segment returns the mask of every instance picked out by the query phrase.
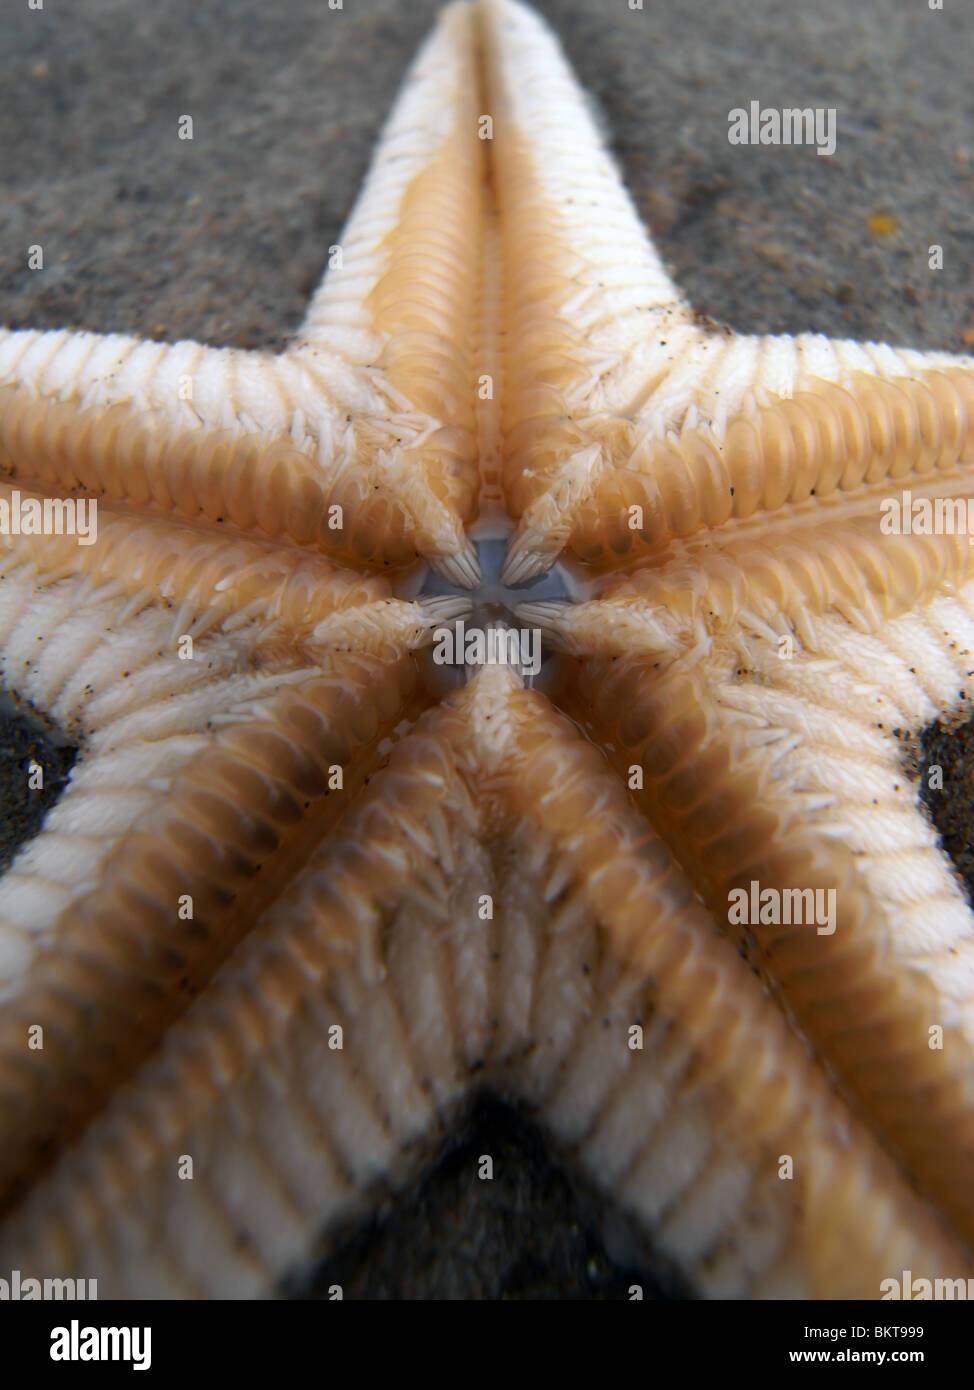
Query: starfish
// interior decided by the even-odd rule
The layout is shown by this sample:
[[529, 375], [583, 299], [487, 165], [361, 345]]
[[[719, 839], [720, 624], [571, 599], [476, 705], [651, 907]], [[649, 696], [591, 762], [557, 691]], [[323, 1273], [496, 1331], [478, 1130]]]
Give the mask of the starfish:
[[[927, 534], [922, 518], [965, 516], [974, 462], [974, 362], [962, 357], [807, 337], [744, 338], [699, 324], [646, 236], [552, 34], [522, 5], [487, 0], [446, 8], [400, 94], [340, 248], [293, 345], [278, 355], [69, 332], [0, 332], [0, 501], [97, 500], [98, 537], [3, 535], [0, 636], [3, 684], [81, 744], [66, 791], [5, 875], [0, 896], [0, 1265], [38, 1277], [97, 1277], [100, 1296], [253, 1296], [276, 1288], [374, 1200], [378, 1185], [403, 1183], [479, 1088], [523, 1104], [685, 1283], [707, 1296], [877, 1297], [887, 1277], [965, 1277], [973, 1267], [974, 919], [903, 769], [899, 734], [962, 711], [974, 662], [974, 588], [967, 534]], [[471, 618], [477, 631], [518, 637], [501, 660], [436, 663], [434, 642]], [[519, 637], [543, 631], [547, 659], [535, 674]]]

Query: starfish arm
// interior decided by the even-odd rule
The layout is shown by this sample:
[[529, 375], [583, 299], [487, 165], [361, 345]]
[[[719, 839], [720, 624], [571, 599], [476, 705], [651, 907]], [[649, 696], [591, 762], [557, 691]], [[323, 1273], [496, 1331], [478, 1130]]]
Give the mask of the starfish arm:
[[[651, 1230], [655, 1247], [672, 1257], [694, 1286], [710, 1296], [874, 1296], [892, 1258], [895, 1263], [912, 1242], [921, 1261], [967, 1258], [943, 1245], [941, 1235], [855, 1118], [850, 1116], [734, 950], [714, 950], [711, 923], [667, 849], [632, 812], [618, 780], [604, 778], [600, 757], [573, 729], [559, 725], [536, 697], [521, 696], [525, 708], [510, 762], [526, 769], [512, 787], [511, 800], [525, 817], [512, 842], [528, 846], [524, 859], [537, 858], [536, 844], [551, 842], [562, 856], [544, 896], [557, 908], [549, 956], [557, 958], [561, 933], [577, 937], [563, 957], [577, 976], [579, 956], [602, 978], [586, 1036], [578, 1028], [569, 1049], [530, 1059], [528, 1073], [548, 1075], [541, 1110], [563, 1143], [578, 1144], [579, 1157], [598, 1181], [609, 1182]], [[642, 1050], [623, 1058], [618, 1042], [637, 1011], [645, 1026]], [[799, 1192], [788, 1194], [778, 1166], [784, 1153], [792, 1154], [804, 1176]], [[564, 987], [555, 1015], [570, 1013], [569, 988]]]
[[[775, 984], [796, 1020], [887, 1145], [970, 1241], [974, 1236], [969, 1174], [974, 1152], [974, 1021], [970, 1006], [974, 961], [974, 922], [904, 774], [894, 731], [917, 729], [962, 698], [974, 664], [974, 589], [942, 598], [858, 633], [831, 611], [816, 619], [817, 649], [782, 660], [776, 643], [737, 627], [674, 658], [672, 627], [669, 649], [652, 633], [647, 656], [599, 657], [582, 665], [569, 707], [606, 744], [628, 776], [637, 766], [646, 782], [633, 798], [668, 838], [715, 917]], [[834, 916], [823, 932], [770, 911], [743, 930], [731, 912], [732, 894], [755, 886], [779, 894], [833, 894]], [[944, 1049], [931, 1047], [931, 1028], [944, 1028]]]
[[[161, 602], [174, 610], [166, 649], [174, 650], [185, 635], [195, 640], [216, 628], [224, 636], [246, 633], [250, 641], [239, 653], [254, 664], [276, 658], [298, 664], [326, 664], [332, 654], [353, 650], [366, 654], [390, 653], [399, 641], [411, 650], [431, 640], [431, 626], [467, 613], [470, 603], [459, 598], [407, 602], [393, 598], [384, 579], [360, 577], [336, 567], [314, 553], [289, 547], [275, 547], [244, 537], [218, 536], [147, 515], [141, 518], [102, 507], [96, 544], [79, 548], [75, 535], [46, 536], [41, 547], [17, 536], [0, 535], [4, 578], [22, 566], [37, 590], [74, 575], [103, 596], [112, 590], [128, 600], [117, 620], [120, 627], [132, 615]], [[0, 483], [0, 499], [13, 507], [13, 489]]]
[[[924, 352], [882, 343], [830, 338], [821, 334], [752, 336], [725, 331], [704, 333], [690, 344], [685, 354], [668, 356], [665, 369], [652, 384], [644, 379], [624, 402], [640, 438], [662, 439], [669, 433], [679, 434], [688, 422], [710, 426], [715, 434], [722, 436], [730, 420], [756, 405], [763, 406], [832, 384], [852, 391], [859, 379], [866, 390], [873, 380], [902, 383], [929, 372], [972, 372], [974, 358], [945, 352]], [[625, 371], [625, 363], [619, 363], [615, 370]]]
[[[124, 1296], [180, 1293], [252, 1296], [271, 1288], [319, 1235], [362, 1206], [371, 1186], [409, 1145], [420, 1155], [462, 1087], [459, 1063], [471, 1065], [488, 1041], [486, 1002], [478, 977], [488, 966], [487, 940], [471, 906], [473, 888], [491, 884], [491, 866], [478, 842], [480, 818], [471, 789], [459, 775], [441, 731], [458, 721], [439, 712], [402, 742], [339, 836], [321, 847], [130, 1086], [12, 1215], [1, 1239], [29, 1260], [55, 1257], [66, 1267], [97, 1267], [105, 1287]], [[460, 968], [476, 985], [454, 1018], [448, 996], [449, 969]], [[177, 1182], [174, 1145], [197, 1164], [193, 1183]], [[143, 1158], [138, 1172], [121, 1159], [135, 1141]]]
[[[507, 509], [518, 517], [556, 476], [576, 490], [583, 477], [590, 491], [600, 468], [600, 451], [618, 431], [617, 413], [631, 392], [623, 381], [606, 397], [601, 384], [614, 363], [627, 362], [632, 380], [660, 371], [658, 338], [683, 352], [702, 337], [689, 309], [664, 270], [599, 135], [583, 95], [548, 28], [523, 6], [484, 4], [486, 89], [496, 128], [490, 151], [500, 217], [505, 339], [502, 427], [505, 447], [501, 480]], [[516, 546], [510, 554], [504, 582], [516, 584], [543, 566], [525, 569]]]
[[[807, 652], [819, 650], [815, 624], [822, 615], [838, 615], [859, 632], [874, 632], [888, 619], [901, 617], [946, 592], [958, 590], [974, 576], [974, 556], [965, 527], [948, 534], [883, 534], [875, 501], [845, 502], [839, 495], [817, 506], [793, 509], [773, 524], [761, 517], [752, 524], [676, 541], [626, 576], [605, 576], [600, 597], [577, 604], [550, 602], [521, 604], [517, 610], [520, 620], [543, 627], [553, 645], [576, 656], [620, 656], [639, 652], [672, 660], [692, 651], [696, 658], [710, 651], [714, 641], [735, 628], [773, 642], [796, 638]], [[949, 483], [918, 485], [910, 496], [919, 503], [935, 493], [938, 506], [957, 504], [966, 523], [970, 482], [962, 476]]]
[[493, 151], [504, 215], [506, 316], [509, 326], [503, 418], [505, 502], [519, 524], [509, 543], [504, 582], [520, 584], [546, 569], [566, 545], [593, 564], [617, 564], [653, 550], [668, 540], [803, 500], [868, 487], [908, 486], [933, 471], [954, 472], [974, 462], [974, 359], [808, 335], [751, 337], [702, 331], [666, 276], [553, 38], [538, 19], [514, 5], [488, 6], [488, 89], [497, 108], [500, 133]]
[[581, 405], [597, 395], [600, 372], [610, 361], [628, 361], [648, 351], [654, 335], [672, 328], [682, 343], [699, 338], [688, 306], [665, 271], [598, 132], [587, 101], [549, 28], [525, 6], [488, 1], [483, 6], [486, 93], [496, 125], [489, 149], [503, 227], [505, 296], [510, 323], [507, 374], [506, 427], [509, 431], [544, 416], [535, 406], [546, 391], [559, 392], [570, 406]]
[[[321, 439], [340, 441], [347, 432], [354, 383], [345, 383], [344, 397], [329, 402], [319, 379], [266, 355], [203, 347], [190, 341], [169, 346], [113, 335], [0, 331], [0, 468], [7, 478], [50, 495], [79, 494], [215, 525], [224, 522], [242, 529], [324, 546], [363, 549], [356, 525], [330, 527], [321, 465], [316, 455]], [[351, 524], [355, 521], [355, 499], [344, 494]], [[411, 553], [403, 540], [393, 557]]]
[[385, 449], [383, 488], [410, 501], [420, 549], [455, 583], [477, 583], [477, 559], [461, 529], [474, 515], [480, 491], [474, 393], [474, 363], [482, 287], [484, 143], [479, 136], [481, 85], [477, 57], [477, 15], [474, 6], [448, 6], [412, 67], [380, 141], [365, 187], [336, 249], [340, 262], [328, 270], [287, 359], [314, 371], [320, 355], [331, 353], [367, 375], [371, 386], [383, 399]]
[[314, 378], [303, 367], [271, 354], [205, 346], [189, 339], [171, 345], [119, 334], [108, 335], [68, 330], [46, 331], [0, 329], [0, 378], [6, 403], [12, 394], [31, 402], [105, 408], [121, 405], [156, 418], [173, 435], [201, 428], [301, 442], [323, 402], [337, 416], [338, 411], [366, 412], [380, 404], [367, 379], [336, 355], [327, 355], [316, 365]]
[[[486, 671], [403, 740], [342, 833], [321, 850], [133, 1081], [11, 1216], [0, 1243], [19, 1268], [99, 1269], [107, 1292], [261, 1293], [307, 1256], [312, 1235], [340, 1225], [380, 1173], [402, 1173], [478, 1075], [490, 1074], [531, 1103], [554, 1133], [602, 1183], [610, 1183], [667, 1260], [709, 1294], [874, 1295], [889, 1268], [954, 1269], [963, 1258], [857, 1121], [830, 1093], [825, 1079], [731, 947], [714, 950], [711, 922], [658, 839], [650, 837], [592, 748], [504, 669]], [[796, 1187], [778, 1180], [781, 1153], [796, 1160]], [[193, 1182], [179, 1181], [180, 1154], [194, 1157]], [[502, 831], [518, 849], [506, 858], [493, 852]], [[487, 922], [477, 910], [485, 892], [495, 908]], [[646, 1041], [630, 1047], [634, 1023]]]
[[458, 582], [476, 582], [476, 571], [462, 527], [476, 503], [476, 468], [457, 461], [472, 452], [468, 434], [433, 418], [418, 398], [408, 403], [395, 383], [348, 363], [340, 354], [318, 350], [283, 358], [184, 343], [169, 346], [113, 335], [0, 331], [0, 468], [6, 476], [51, 493], [80, 492], [213, 524], [222, 522], [329, 550], [347, 562], [374, 566], [405, 563], [421, 551]]
[[519, 524], [510, 544], [506, 573], [522, 580], [547, 567], [566, 544], [588, 562], [613, 565], [656, 552], [674, 538], [737, 523], [815, 499], [816, 504], [838, 495], [884, 497], [936, 479], [971, 490], [970, 467], [974, 460], [974, 364], [969, 359], [818, 340], [713, 340], [732, 361], [714, 378], [678, 370], [658, 384], [646, 405], [615, 416], [612, 432], [599, 423], [588, 448], [528, 471], [523, 486]]
[[[380, 742], [416, 704], [416, 676], [407, 652], [426, 641], [444, 605], [395, 601], [383, 580], [363, 580], [312, 557], [240, 540], [214, 540], [155, 519], [134, 527], [111, 515], [96, 546], [69, 572], [63, 543], [51, 537], [32, 550], [22, 537], [4, 567], [0, 616], [0, 670], [6, 687], [82, 739], [82, 750], [64, 794], [5, 875], [0, 920], [0, 1089], [3, 1117], [0, 1199], [6, 1202], [54, 1141], [73, 1132], [149, 1048], [288, 877], [291, 862], [322, 836], [368, 775]], [[23, 1031], [33, 1021], [46, 1030], [42, 1076], [24, 1060]]]
[[[454, 4], [446, 8], [411, 66], [378, 143], [366, 181], [334, 252], [342, 253], [314, 295], [291, 352], [305, 359], [313, 348], [326, 350], [360, 366], [374, 363], [375, 354], [412, 348], [411, 358], [435, 337], [437, 350], [448, 363], [443, 389], [451, 385], [447, 414], [469, 388], [469, 315], [477, 293], [476, 272], [480, 235], [482, 144], [478, 137], [480, 78], [476, 60], [476, 19], [474, 7]], [[399, 346], [390, 337], [412, 333], [431, 337], [408, 338]]]
[[170, 346], [115, 336], [0, 331], [0, 469], [6, 477], [50, 495], [83, 494], [212, 526], [221, 524], [330, 551], [348, 564], [379, 566], [399, 565], [414, 559], [418, 550], [466, 552], [454, 501], [470, 510], [472, 493], [436, 496], [425, 476], [404, 476], [392, 456], [405, 436], [421, 447], [431, 428], [427, 416], [389, 419], [386, 397], [368, 375], [334, 354], [316, 353], [313, 362], [183, 343]]

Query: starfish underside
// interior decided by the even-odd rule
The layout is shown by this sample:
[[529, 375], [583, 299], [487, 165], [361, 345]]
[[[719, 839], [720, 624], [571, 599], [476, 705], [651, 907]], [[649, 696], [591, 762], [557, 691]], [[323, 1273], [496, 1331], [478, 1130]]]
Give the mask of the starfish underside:
[[[900, 737], [962, 710], [974, 664], [974, 560], [965, 534], [884, 534], [881, 502], [962, 502], [974, 489], [974, 364], [970, 359], [808, 337], [748, 338], [705, 330], [664, 273], [549, 31], [524, 7], [488, 1], [447, 8], [400, 95], [361, 199], [296, 342], [281, 356], [77, 333], [0, 332], [0, 497], [98, 498], [98, 541], [3, 535], [0, 644], [4, 685], [81, 743], [68, 788], [0, 885], [0, 1269], [98, 1278], [100, 1296], [252, 1295], [274, 1288], [385, 1182], [403, 1181], [474, 1089], [486, 1086], [525, 1105], [694, 1289], [711, 1296], [877, 1297], [884, 1277], [962, 1277], [974, 1271], [974, 919], [902, 767]], [[526, 597], [516, 621], [546, 632], [548, 675], [532, 690], [514, 665], [484, 666], [444, 697], [419, 650], [466, 609], [460, 597], [423, 597], [417, 566], [469, 591], [482, 584], [476, 527], [506, 528], [505, 585], [525, 585], [561, 560], [578, 602]], [[733, 921], [729, 898], [752, 884], [784, 894], [834, 892], [834, 926]]]

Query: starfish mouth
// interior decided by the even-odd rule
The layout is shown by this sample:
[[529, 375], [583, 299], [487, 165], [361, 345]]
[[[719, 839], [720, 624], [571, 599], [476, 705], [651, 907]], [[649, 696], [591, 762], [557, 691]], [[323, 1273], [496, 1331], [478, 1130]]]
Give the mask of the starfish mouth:
[[547, 638], [546, 625], [532, 620], [533, 605], [544, 611], [549, 604], [566, 605], [587, 595], [588, 585], [562, 562], [520, 587], [506, 584], [503, 573], [508, 526], [491, 520], [475, 527], [469, 546], [481, 579], [475, 588], [460, 584], [433, 562], [414, 571], [395, 589], [400, 597], [416, 599], [428, 612], [433, 642], [415, 654], [426, 688], [440, 696], [465, 684], [480, 665], [506, 664], [531, 687], [546, 688], [554, 678], [555, 653]]

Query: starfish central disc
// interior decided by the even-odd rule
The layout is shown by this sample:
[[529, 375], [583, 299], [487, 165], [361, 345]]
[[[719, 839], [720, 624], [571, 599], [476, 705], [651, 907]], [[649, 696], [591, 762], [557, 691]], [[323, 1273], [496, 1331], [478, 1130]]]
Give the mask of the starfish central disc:
[[560, 609], [562, 605], [587, 598], [591, 586], [563, 561], [519, 586], [506, 583], [503, 574], [510, 525], [487, 523], [474, 527], [471, 538], [481, 579], [475, 589], [464, 588], [426, 566], [412, 573], [395, 589], [401, 598], [415, 598], [428, 606], [453, 598], [457, 606], [433, 633], [433, 644], [416, 654], [426, 687], [438, 695], [461, 686], [481, 664], [513, 664], [531, 684], [545, 686], [550, 679], [553, 654], [529, 611], [525, 620], [520, 610], [527, 599]]

